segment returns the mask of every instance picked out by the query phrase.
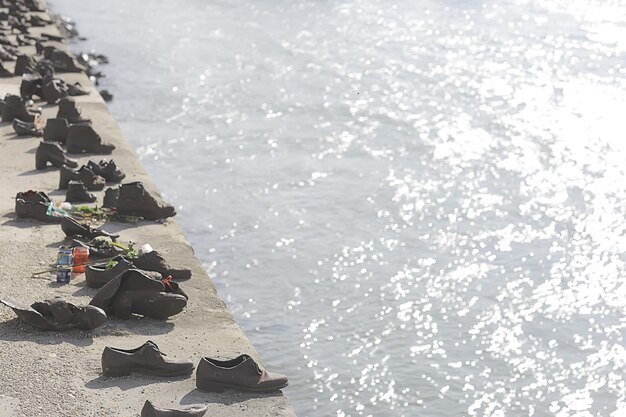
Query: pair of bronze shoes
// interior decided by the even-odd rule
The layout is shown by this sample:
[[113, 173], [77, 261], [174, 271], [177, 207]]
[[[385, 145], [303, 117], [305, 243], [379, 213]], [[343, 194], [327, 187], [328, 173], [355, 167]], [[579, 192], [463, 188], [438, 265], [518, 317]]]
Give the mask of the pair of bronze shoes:
[[[205, 357], [200, 360], [196, 373], [196, 385], [199, 390], [206, 392], [222, 392], [227, 389], [250, 392], [270, 392], [284, 388], [289, 384], [286, 375], [268, 372], [257, 363], [253, 358], [245, 353], [233, 359], [221, 360]], [[105, 376], [125, 376], [136, 373], [168, 377], [190, 375], [195, 367], [191, 361], [169, 359], [158, 347], [153, 341], [148, 341], [138, 348], [127, 350], [110, 347], [105, 348], [102, 355], [102, 371]]]

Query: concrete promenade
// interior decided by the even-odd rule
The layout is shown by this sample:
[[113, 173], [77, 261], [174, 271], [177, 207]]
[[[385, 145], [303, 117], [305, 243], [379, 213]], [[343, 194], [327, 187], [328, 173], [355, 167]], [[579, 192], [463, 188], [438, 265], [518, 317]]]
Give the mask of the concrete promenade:
[[[87, 417], [92, 416], [137, 417], [146, 398], [163, 407], [203, 403], [210, 407], [205, 417], [240, 416], [295, 416], [293, 409], [281, 392], [270, 394], [246, 394], [230, 391], [220, 394], [203, 393], [195, 389], [195, 370], [191, 377], [175, 380], [149, 377], [104, 378], [101, 374], [100, 358], [105, 345], [132, 349], [151, 339], [170, 357], [191, 359], [196, 365], [202, 356], [232, 357], [246, 352], [259, 360], [258, 354], [221, 299], [174, 218], [162, 223], [144, 221], [137, 224], [109, 223], [102, 225], [106, 230], [120, 233], [120, 242], [149, 243], [173, 265], [186, 265], [193, 270], [193, 279], [180, 283], [189, 296], [188, 306], [183, 312], [167, 321], [136, 317], [126, 321], [112, 318], [95, 331], [43, 332], [22, 323], [9, 308], [0, 305], [0, 417], [35, 416], [58, 417]], [[0, 296], [12, 296], [29, 304], [59, 295], [77, 304], [86, 305], [97, 291], [86, 287], [81, 274], [68, 285], [57, 284], [52, 274], [31, 278], [33, 272], [48, 268], [55, 261], [57, 249], [64, 237], [60, 226], [43, 224], [33, 220], [17, 220], [14, 215], [15, 193], [31, 189], [44, 191], [54, 199], [64, 200], [65, 192], [57, 190], [60, 170], [50, 168], [44, 171], [35, 171], [35, 151], [41, 139], [33, 137], [17, 137], [9, 123], [1, 123], [0, 132]], [[89, 95], [75, 98], [84, 115], [92, 119], [94, 128], [103, 138], [117, 146], [111, 157], [127, 175], [125, 182], [141, 180], [148, 188], [156, 190], [154, 183], [144, 170], [98, 93], [84, 74], [57, 74], [68, 83], [79, 82], [92, 91]], [[19, 94], [20, 77], [0, 78], [0, 95]], [[58, 108], [41, 102], [43, 120], [55, 116]], [[100, 154], [77, 157], [80, 165], [101, 159]], [[55, 27], [31, 28], [31, 35], [43, 32], [59, 34]], [[35, 46], [19, 47], [24, 53], [35, 54]], [[289, 368], [268, 370], [289, 374]], [[67, 49], [67, 44], [48, 42], [62, 48]], [[4, 63], [9, 70], [13, 70], [13, 63]], [[100, 205], [104, 192], [97, 192]]]

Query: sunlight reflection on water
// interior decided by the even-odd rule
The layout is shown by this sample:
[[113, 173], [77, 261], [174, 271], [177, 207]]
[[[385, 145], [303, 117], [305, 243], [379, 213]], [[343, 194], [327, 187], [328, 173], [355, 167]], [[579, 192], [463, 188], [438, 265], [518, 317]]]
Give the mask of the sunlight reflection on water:
[[180, 207], [180, 221], [217, 285], [270, 368], [290, 374], [291, 382], [286, 392], [301, 416], [620, 416], [626, 413], [624, 332], [626, 293], [623, 277], [626, 244], [625, 119], [626, 4], [622, 1], [391, 2], [354, 0], [340, 2], [156, 1], [147, 2], [55, 0], [58, 9], [74, 15], [91, 45], [112, 58], [106, 73], [117, 97], [110, 107], [164, 193]]

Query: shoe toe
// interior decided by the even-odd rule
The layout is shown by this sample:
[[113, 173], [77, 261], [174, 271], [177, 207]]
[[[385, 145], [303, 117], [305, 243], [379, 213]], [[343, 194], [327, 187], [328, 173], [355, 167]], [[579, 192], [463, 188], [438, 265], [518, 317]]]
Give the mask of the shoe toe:
[[272, 390], [276, 390], [284, 388], [288, 385], [288, 380], [287, 376], [281, 374], [273, 373], [268, 373], [269, 379], [264, 383], [266, 389]]
[[104, 323], [107, 319], [107, 315], [101, 308], [93, 306], [86, 306], [85, 309], [85, 328], [90, 330], [98, 327]]
[[106, 143], [102, 143], [100, 146], [100, 147], [99, 151], [105, 154], [111, 154], [115, 147], [113, 144]]
[[178, 281], [187, 280], [191, 278], [192, 274], [191, 270], [187, 268], [179, 268], [177, 269], [173, 269], [169, 271], [168, 270], [168, 275], [171, 275], [174, 281]]
[[164, 205], [161, 209], [161, 217], [164, 218], [172, 217], [176, 215], [177, 213], [175, 209], [172, 205]]

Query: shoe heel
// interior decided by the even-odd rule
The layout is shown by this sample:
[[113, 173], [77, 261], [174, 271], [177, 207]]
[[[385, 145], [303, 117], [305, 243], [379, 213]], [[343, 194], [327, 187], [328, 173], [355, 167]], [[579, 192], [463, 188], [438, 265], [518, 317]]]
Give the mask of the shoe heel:
[[197, 380], [197, 384], [196, 384], [198, 389], [205, 392], [214, 392], [221, 393], [224, 391], [225, 387], [224, 385], [211, 381], [207, 381]]
[[36, 169], [38, 170], [42, 170], [46, 168], [47, 166], [47, 159], [45, 158], [36, 157]]
[[129, 370], [123, 369], [103, 368], [103, 375], [109, 377], [115, 377], [128, 376], [132, 373]]

